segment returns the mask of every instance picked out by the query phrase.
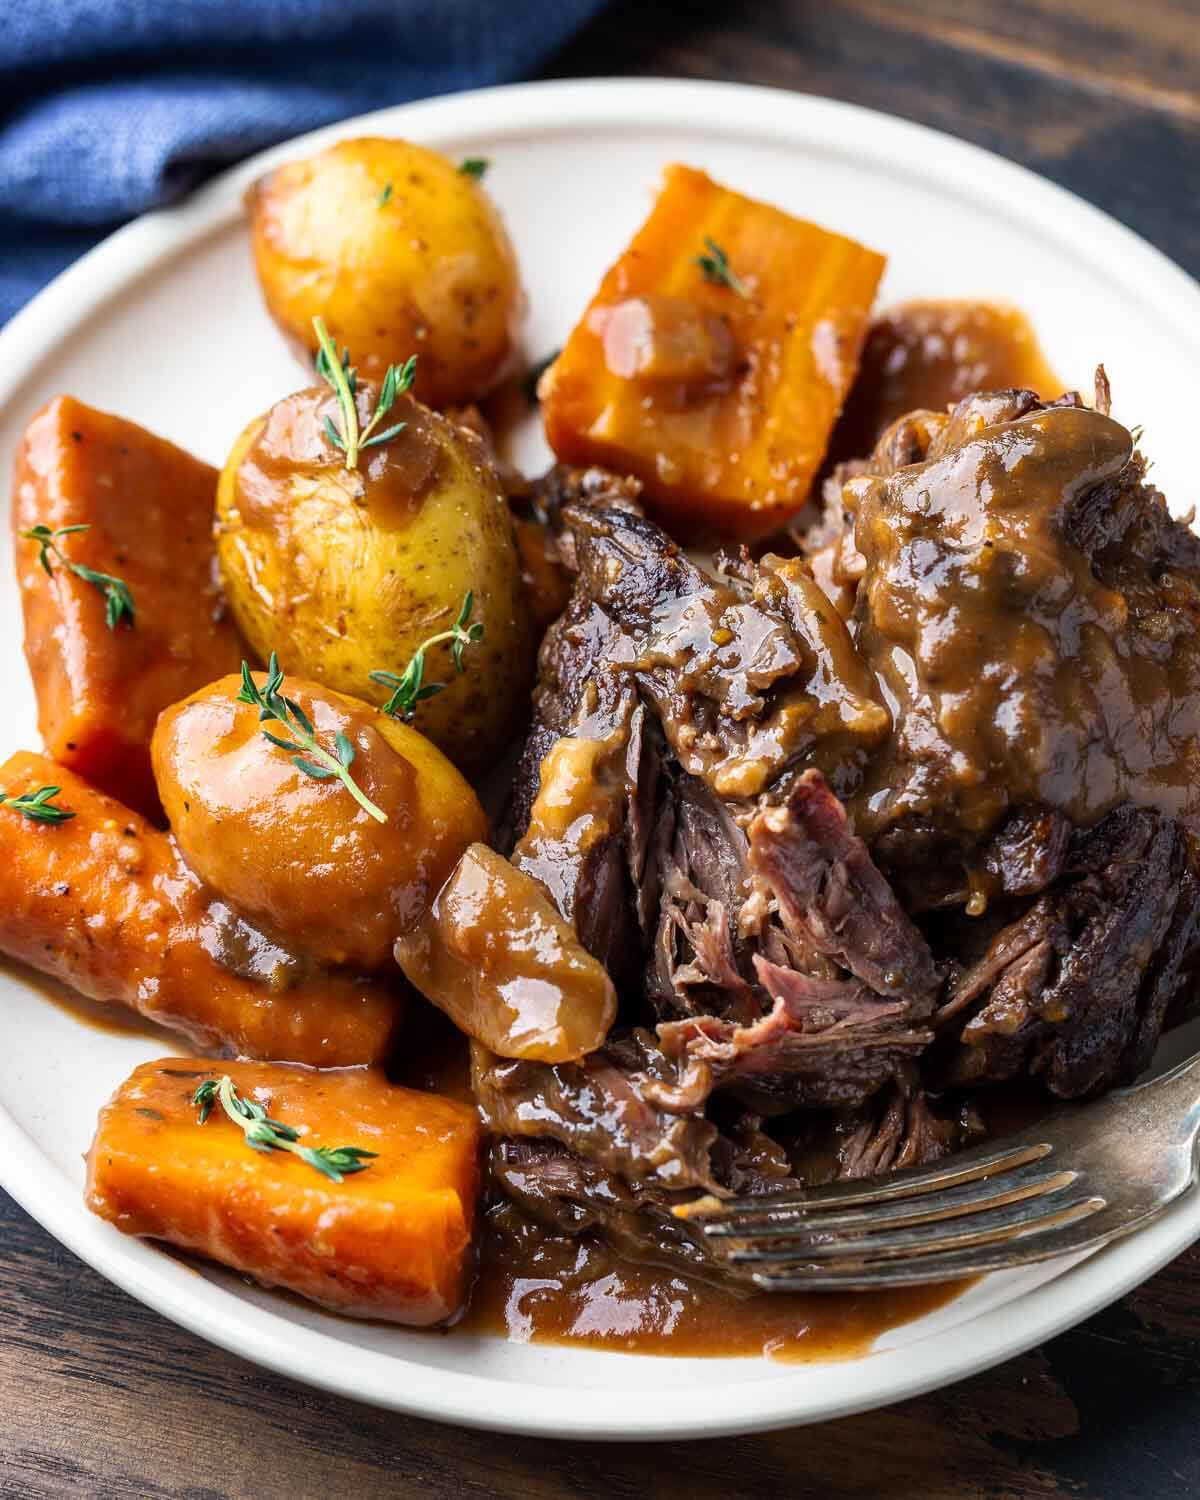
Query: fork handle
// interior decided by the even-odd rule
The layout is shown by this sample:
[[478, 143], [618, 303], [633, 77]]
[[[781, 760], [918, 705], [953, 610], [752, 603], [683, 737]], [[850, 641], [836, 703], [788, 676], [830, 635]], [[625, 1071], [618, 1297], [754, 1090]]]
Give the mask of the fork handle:
[[1108, 1097], [1120, 1113], [1124, 1129], [1137, 1129], [1137, 1115], [1148, 1125], [1160, 1129], [1174, 1121], [1178, 1121], [1178, 1137], [1181, 1142], [1194, 1141], [1200, 1132], [1200, 1053], [1158, 1076], [1112, 1093]]

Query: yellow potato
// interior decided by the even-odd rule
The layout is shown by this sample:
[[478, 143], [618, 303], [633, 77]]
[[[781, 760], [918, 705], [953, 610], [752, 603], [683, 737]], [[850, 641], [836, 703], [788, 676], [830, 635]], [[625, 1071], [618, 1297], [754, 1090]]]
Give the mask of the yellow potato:
[[[388, 966], [395, 937], [420, 920], [465, 848], [486, 835], [487, 820], [472, 790], [445, 757], [417, 731], [375, 712], [369, 705], [288, 676], [281, 691], [307, 714], [321, 748], [334, 753], [337, 734], [344, 734], [355, 752], [348, 769], [355, 785], [386, 821], [372, 815], [336, 775], [319, 780], [295, 765], [293, 755], [265, 738], [263, 729], [295, 742], [296, 726], [260, 722], [259, 709], [239, 700], [241, 678], [230, 675], [161, 714], [151, 746], [158, 791], [180, 850], [195, 873], [230, 906], [317, 962], [375, 970]], [[254, 680], [261, 689], [268, 679], [259, 672]], [[321, 764], [315, 752], [306, 751], [308, 761]]]
[[381, 379], [388, 365], [419, 355], [416, 395], [437, 407], [475, 400], [492, 388], [512, 364], [524, 305], [515, 256], [499, 214], [479, 183], [436, 152], [399, 140], [368, 138], [344, 141], [323, 152], [277, 169], [254, 186], [248, 198], [255, 260], [267, 307], [283, 331], [304, 350], [316, 353], [311, 319], [323, 316], [333, 338], [351, 349], [365, 377]]
[[[323, 432], [326, 416], [341, 430], [341, 414], [330, 389], [320, 387], [286, 398], [249, 426], [234, 446], [218, 485], [217, 552], [235, 622], [263, 661], [275, 649], [289, 671], [382, 706], [390, 692], [369, 678], [373, 670], [400, 674], [422, 641], [453, 626], [468, 591], [473, 594], [473, 621], [483, 627], [483, 637], [466, 648], [458, 675], [445, 643], [427, 652], [426, 681], [446, 683], [446, 690], [418, 705], [415, 723], [460, 766], [476, 770], [493, 763], [523, 722], [533, 668], [533, 650], [509, 511], [493, 468], [476, 437], [402, 394], [383, 421], [405, 423], [403, 432], [363, 451], [353, 471]], [[357, 402], [364, 421], [376, 401], [375, 389], [360, 382]]]

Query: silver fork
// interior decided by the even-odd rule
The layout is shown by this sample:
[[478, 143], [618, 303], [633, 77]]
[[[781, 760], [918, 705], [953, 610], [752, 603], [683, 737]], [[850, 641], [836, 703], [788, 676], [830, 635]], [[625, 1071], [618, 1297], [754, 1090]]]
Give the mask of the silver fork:
[[705, 1234], [712, 1249], [731, 1263], [754, 1267], [753, 1280], [766, 1291], [811, 1291], [882, 1288], [927, 1283], [1014, 1267], [1099, 1247], [1150, 1222], [1196, 1182], [1196, 1142], [1200, 1129], [1200, 1054], [1160, 1076], [1085, 1104], [1063, 1107], [1036, 1126], [930, 1166], [873, 1179], [775, 1195], [700, 1200], [681, 1214]]

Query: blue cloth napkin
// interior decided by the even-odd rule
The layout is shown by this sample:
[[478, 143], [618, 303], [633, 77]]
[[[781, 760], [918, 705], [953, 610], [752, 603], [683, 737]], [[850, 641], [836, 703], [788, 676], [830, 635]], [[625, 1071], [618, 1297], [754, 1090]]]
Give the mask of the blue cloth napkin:
[[0, 27], [0, 75], [7, 104], [0, 127], [0, 320], [6, 319], [59, 270], [123, 220], [175, 199], [209, 173], [287, 137], [356, 113], [420, 97], [515, 79], [529, 73], [595, 11], [604, 0], [36, 0], [6, 7]]

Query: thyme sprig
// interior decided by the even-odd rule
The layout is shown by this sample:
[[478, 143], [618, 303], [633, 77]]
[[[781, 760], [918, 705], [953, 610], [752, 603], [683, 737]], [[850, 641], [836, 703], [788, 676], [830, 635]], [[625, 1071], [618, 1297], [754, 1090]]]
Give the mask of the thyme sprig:
[[199, 1109], [198, 1124], [206, 1124], [215, 1104], [219, 1102], [225, 1114], [243, 1130], [246, 1144], [255, 1150], [264, 1153], [280, 1150], [292, 1153], [335, 1183], [341, 1183], [346, 1176], [364, 1170], [378, 1154], [358, 1147], [311, 1147], [300, 1144], [301, 1136], [295, 1128], [270, 1118], [263, 1107], [254, 1100], [239, 1095], [230, 1077], [224, 1074], [219, 1080], [211, 1079], [200, 1085], [193, 1095], [193, 1102]]
[[53, 577], [52, 556], [71, 573], [100, 590], [106, 601], [106, 625], [113, 631], [122, 623], [135, 624], [135, 608], [132, 593], [124, 580], [91, 568], [67, 557], [59, 544], [59, 539], [74, 534], [89, 531], [90, 524], [77, 524], [53, 530], [43, 523], [20, 533], [22, 538], [36, 543], [39, 549], [38, 561], [47, 575]]
[[65, 822], [77, 816], [74, 812], [64, 807], [53, 805], [53, 799], [60, 794], [61, 788], [57, 786], [43, 786], [35, 792], [28, 792], [15, 796], [0, 790], [0, 806], [7, 805], [31, 821], [53, 824]]
[[353, 779], [349, 769], [355, 758], [355, 749], [348, 737], [340, 730], [335, 737], [335, 753], [331, 753], [319, 744], [311, 721], [296, 702], [282, 694], [284, 674], [273, 651], [269, 661], [267, 682], [261, 690], [254, 681], [248, 663], [242, 662], [242, 686], [237, 700], [260, 708], [260, 724], [275, 722], [284, 727], [290, 737], [285, 738], [264, 727], [260, 731], [269, 742], [288, 753], [294, 766], [305, 774], [317, 780], [339, 779], [363, 809], [378, 822], [387, 823], [387, 814], [371, 801]]
[[477, 181], [484, 176], [491, 164], [490, 158], [482, 157], [466, 157], [460, 164], [458, 169], [460, 173]]
[[467, 647], [483, 638], [485, 626], [481, 620], [472, 622], [473, 604], [473, 591], [467, 591], [458, 616], [451, 628], [430, 637], [417, 648], [402, 675], [379, 670], [370, 672], [370, 680], [394, 690], [382, 709], [383, 713], [406, 722], [412, 722], [417, 704], [443, 691], [448, 684], [437, 682], [425, 683], [426, 652], [434, 647], [448, 642], [453, 663], [459, 675], [465, 670], [463, 658]]
[[398, 397], [411, 389], [415, 376], [417, 358], [414, 354], [402, 365], [390, 365], [384, 377], [375, 409], [366, 424], [360, 428], [356, 399], [357, 389], [357, 371], [350, 363], [349, 351], [344, 349], [340, 355], [321, 318], [312, 319], [319, 346], [316, 362], [317, 371], [331, 386], [336, 396], [341, 416], [341, 428], [337, 427], [330, 416], [325, 417], [324, 432], [329, 441], [344, 454], [345, 468], [356, 470], [361, 450], [384, 443], [404, 430], [408, 423], [401, 422], [376, 433], [376, 426], [392, 407]]
[[696, 257], [694, 262], [701, 270], [705, 280], [728, 288], [744, 299], [749, 299], [751, 294], [747, 286], [731, 269], [726, 251], [710, 236], [704, 236], [704, 244], [708, 253]]
[[383, 188], [377, 196], [377, 206], [381, 208], [385, 207], [393, 196], [393, 184], [390, 180], [385, 183]]

